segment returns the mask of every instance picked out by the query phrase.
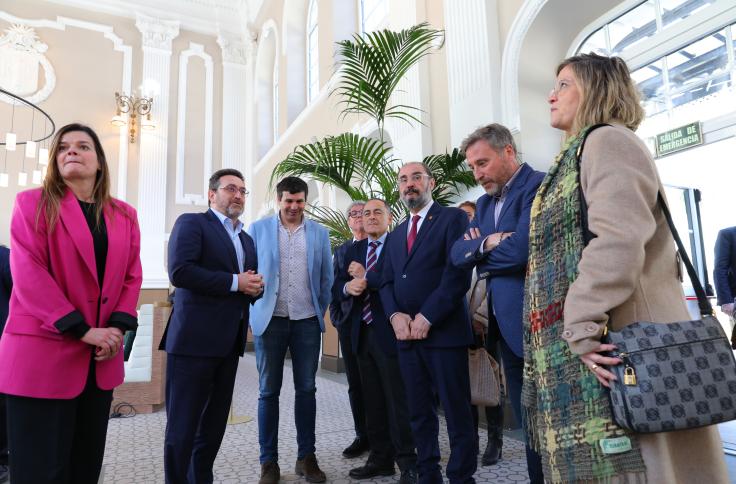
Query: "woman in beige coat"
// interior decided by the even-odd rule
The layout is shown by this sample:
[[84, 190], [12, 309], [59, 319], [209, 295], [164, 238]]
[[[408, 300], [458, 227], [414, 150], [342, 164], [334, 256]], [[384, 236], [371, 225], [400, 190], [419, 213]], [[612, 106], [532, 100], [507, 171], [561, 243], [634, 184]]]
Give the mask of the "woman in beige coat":
[[[530, 253], [525, 302], [525, 377], [523, 399], [531, 443], [542, 455], [545, 478], [552, 482], [640, 482], [677, 484], [729, 482], [717, 428], [712, 427], [652, 434], [632, 434], [616, 426], [611, 416], [606, 387], [616, 378], [605, 366], [620, 364], [620, 360], [603, 355], [615, 347], [600, 342], [607, 323], [615, 330], [637, 321], [671, 322], [690, 319], [680, 284], [673, 240], [657, 200], [657, 191], [663, 191], [654, 163], [647, 148], [634, 132], [645, 115], [626, 65], [620, 58], [586, 54], [567, 59], [558, 66], [555, 86], [549, 96], [551, 125], [565, 133], [566, 141], [539, 190], [533, 206], [530, 233]], [[586, 246], [585, 204], [590, 239]], [[609, 124], [590, 131], [591, 126], [601, 123]]]

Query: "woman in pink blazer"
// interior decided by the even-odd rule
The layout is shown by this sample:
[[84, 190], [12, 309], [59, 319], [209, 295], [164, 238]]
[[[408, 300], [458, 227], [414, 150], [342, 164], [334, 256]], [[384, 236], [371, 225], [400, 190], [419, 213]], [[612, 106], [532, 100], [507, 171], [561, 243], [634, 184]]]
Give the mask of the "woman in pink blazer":
[[0, 392], [8, 395], [10, 470], [14, 484], [69, 483], [97, 483], [104, 452], [108, 418], [113, 388], [123, 382], [123, 353], [121, 349], [123, 332], [137, 328], [136, 306], [142, 281], [142, 274], [139, 256], [140, 236], [135, 209], [111, 197], [108, 165], [99, 139], [91, 128], [79, 124], [70, 124], [60, 129], [53, 139], [48, 169], [42, 188], [25, 191], [17, 195], [11, 222], [11, 269], [14, 281], [5, 333], [0, 341]]

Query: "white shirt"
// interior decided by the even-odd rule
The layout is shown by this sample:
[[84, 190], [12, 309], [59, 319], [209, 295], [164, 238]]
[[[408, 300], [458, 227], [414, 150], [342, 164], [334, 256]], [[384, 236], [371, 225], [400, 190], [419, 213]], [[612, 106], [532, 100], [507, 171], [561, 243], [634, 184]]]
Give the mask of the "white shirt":
[[[380, 243], [376, 248], [376, 261], [380, 256], [381, 252], [385, 244], [386, 239], [389, 232], [387, 232], [377, 239], [373, 239], [373, 238], [369, 236], [367, 237], [368, 241], [365, 259], [364, 269], [365, 267], [367, 270], [368, 262], [368, 254], [370, 251], [370, 243], [375, 241], [379, 241]], [[343, 294], [347, 296], [349, 295], [346, 289], [348, 282], [343, 287]]]
[[[244, 250], [239, 235], [243, 228], [243, 224], [239, 219], [235, 225], [231, 219], [214, 208], [210, 207], [212, 212], [216, 215], [223, 225], [231, 239], [235, 250], [238, 264], [238, 266], [242, 271], [244, 268]], [[230, 290], [232, 292], [237, 292], [238, 288], [238, 281], [237, 274], [233, 274], [233, 278]]]
[[433, 203], [434, 203], [431, 198], [428, 203], [418, 212], [414, 214], [410, 212], [408, 219], [407, 235], [407, 239], [411, 231], [412, 223], [412, 219], [414, 215], [419, 215], [420, 219], [417, 222], [417, 236], [420, 229]]

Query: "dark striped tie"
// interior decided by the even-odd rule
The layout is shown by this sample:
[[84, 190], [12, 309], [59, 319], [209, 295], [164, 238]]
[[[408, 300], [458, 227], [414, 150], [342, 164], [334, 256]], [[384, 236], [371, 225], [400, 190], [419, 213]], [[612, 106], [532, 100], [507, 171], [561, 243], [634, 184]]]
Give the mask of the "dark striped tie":
[[[374, 271], [377, 260], [376, 248], [382, 243], [379, 241], [374, 241], [369, 243], [369, 247], [366, 268], [366, 279], [367, 277], [367, 272]], [[372, 314], [370, 304], [370, 294], [367, 289], [364, 296], [364, 302], [362, 316], [363, 321], [367, 324], [371, 324], [372, 320]]]

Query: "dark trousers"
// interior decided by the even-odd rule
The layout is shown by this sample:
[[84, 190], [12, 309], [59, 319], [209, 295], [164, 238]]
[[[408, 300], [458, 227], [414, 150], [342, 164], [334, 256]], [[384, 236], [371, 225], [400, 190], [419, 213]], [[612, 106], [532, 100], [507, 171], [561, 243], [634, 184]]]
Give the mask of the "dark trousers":
[[477, 454], [476, 435], [473, 423], [470, 400], [470, 388], [468, 366], [468, 352], [466, 347], [448, 348], [426, 348], [420, 343], [415, 342], [406, 347], [401, 347], [398, 352], [401, 372], [405, 385], [411, 418], [410, 422], [415, 442], [417, 446], [419, 482], [423, 484], [439, 484], [443, 482], [440, 465], [440, 452], [438, 440], [439, 424], [435, 395], [438, 396], [444, 410], [450, 444], [450, 454], [446, 469], [446, 474], [451, 484], [461, 484], [474, 483], [473, 475], [477, 468]]
[[368, 460], [380, 466], [392, 466], [395, 460], [401, 470], [416, 468], [417, 459], [409, 419], [409, 414], [404, 387], [397, 356], [388, 354], [382, 349], [372, 326], [361, 323], [360, 334], [360, 342], [357, 359], [365, 397], [366, 419], [371, 452]]
[[4, 394], [0, 394], [0, 465], [8, 465], [8, 436], [7, 421], [6, 398]]
[[[500, 341], [501, 356], [506, 379], [507, 389], [511, 404], [517, 423], [521, 424], [522, 420], [521, 415], [521, 395], [523, 379], [524, 358], [516, 355], [501, 336]], [[540, 455], [526, 444], [526, 449], [527, 467], [531, 484], [543, 484], [544, 480]]]
[[7, 400], [9, 448], [13, 450], [10, 455], [10, 470], [13, 484], [97, 484], [103, 460], [110, 407], [112, 400], [112, 390], [100, 390], [95, 383], [94, 362], [84, 389], [79, 396], [69, 400], [32, 398], [7, 395]]
[[348, 394], [351, 411], [353, 418], [356, 437], [363, 439], [367, 438], [366, 425], [366, 413], [358, 361], [353, 351], [352, 344], [351, 328], [350, 323], [345, 323], [337, 328], [339, 341], [346, 372], [348, 387]]
[[230, 355], [221, 358], [213, 357], [201, 357], [167, 354], [166, 385], [166, 405], [167, 421], [164, 445], [164, 465], [166, 482], [172, 484], [197, 483], [213, 483], [213, 465], [225, 433], [239, 359], [237, 352], [234, 348]]

